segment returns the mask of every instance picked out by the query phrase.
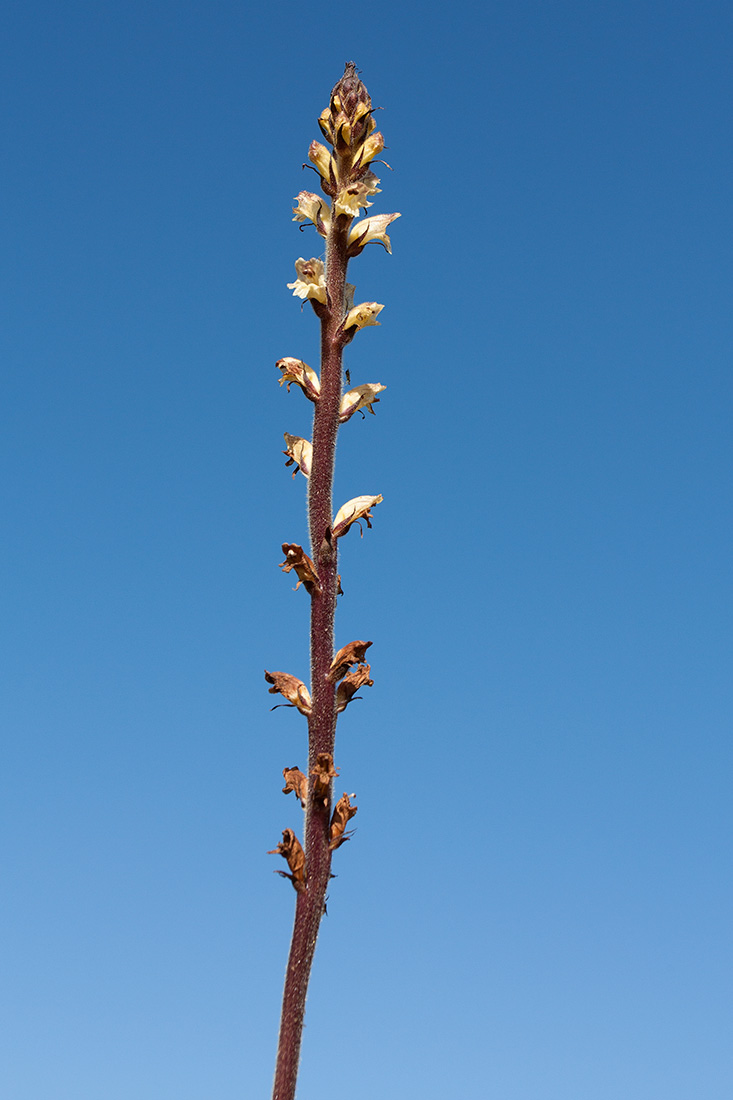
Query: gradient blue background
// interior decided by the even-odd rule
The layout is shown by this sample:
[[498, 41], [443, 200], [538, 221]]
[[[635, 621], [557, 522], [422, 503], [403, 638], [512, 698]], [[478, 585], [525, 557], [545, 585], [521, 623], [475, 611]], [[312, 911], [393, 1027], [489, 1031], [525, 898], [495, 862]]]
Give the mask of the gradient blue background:
[[373, 245], [351, 266], [358, 299], [385, 302], [381, 326], [361, 333], [347, 352], [352, 379], [386, 384], [376, 419], [350, 421], [338, 447], [337, 499], [382, 492], [372, 531], [343, 540], [338, 642], [369, 637], [375, 686], [339, 723], [337, 791], [357, 792], [356, 837], [340, 850], [309, 999], [300, 1096], [440, 1100], [729, 1100], [733, 1086], [731, 938], [731, 182], [732, 9], [727, 2], [529, 2], [387, 5], [114, 2], [9, 3], [0, 16], [2, 475], [2, 842], [0, 1094], [8, 1100], [221, 1100], [268, 1097], [294, 896], [265, 852], [301, 820], [295, 801], [280, 794], [282, 767], [305, 763], [305, 722], [292, 710], [270, 712], [263, 667], [307, 675], [307, 597], [277, 570], [281, 541], [305, 541], [304, 481], [283, 468], [282, 431], [308, 434], [311, 409], [300, 393], [278, 389], [275, 359], [289, 354], [317, 363], [317, 323], [286, 290], [296, 256], [318, 255], [321, 240], [291, 223], [292, 196], [315, 183], [301, 167], [331, 86], [353, 57], [379, 107], [391, 166], [372, 212], [403, 212], [392, 232], [394, 256]]

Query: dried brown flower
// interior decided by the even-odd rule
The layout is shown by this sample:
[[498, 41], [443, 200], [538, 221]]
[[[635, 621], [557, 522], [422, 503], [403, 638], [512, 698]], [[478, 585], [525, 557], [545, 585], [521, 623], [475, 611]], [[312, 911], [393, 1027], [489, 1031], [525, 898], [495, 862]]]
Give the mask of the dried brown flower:
[[326, 802], [329, 795], [331, 778], [338, 777], [339, 773], [335, 768], [332, 754], [323, 752], [318, 754], [314, 766], [311, 771], [311, 774], [314, 779], [313, 798]]
[[341, 679], [352, 665], [361, 663], [365, 660], [366, 650], [372, 645], [371, 641], [356, 640], [347, 644], [339, 650], [333, 659], [328, 678], [332, 682], [336, 682]]
[[283, 774], [286, 784], [282, 791], [286, 794], [292, 791], [300, 801], [302, 806], [305, 807], [307, 796], [308, 784], [307, 777], [296, 766], [283, 769]]
[[271, 694], [281, 693], [288, 701], [288, 705], [296, 707], [303, 715], [310, 716], [312, 703], [308, 689], [302, 681], [290, 674], [278, 671], [272, 672], [265, 671], [265, 680], [273, 686], [268, 689]]
[[298, 577], [298, 583], [295, 588], [296, 592], [302, 583], [309, 594], [320, 594], [320, 586], [315, 566], [311, 558], [304, 552], [302, 547], [297, 544], [282, 544], [282, 550], [285, 555], [285, 561], [278, 566], [286, 573], [295, 570]]
[[358, 807], [350, 804], [350, 796], [345, 792], [335, 805], [330, 825], [330, 839], [329, 848], [333, 851], [342, 845], [353, 834], [345, 832], [347, 824], [357, 812]]
[[336, 694], [336, 709], [337, 713], [343, 712], [352, 700], [359, 689], [364, 686], [373, 686], [374, 681], [370, 677], [370, 664], [360, 664], [357, 668], [347, 673], [339, 685]]
[[266, 854], [279, 854], [286, 859], [291, 873], [280, 871], [275, 872], [282, 876], [290, 879], [297, 892], [305, 889], [306, 879], [305, 856], [301, 845], [294, 833], [291, 829], [286, 829], [282, 833], [283, 839], [274, 850], [270, 851]]

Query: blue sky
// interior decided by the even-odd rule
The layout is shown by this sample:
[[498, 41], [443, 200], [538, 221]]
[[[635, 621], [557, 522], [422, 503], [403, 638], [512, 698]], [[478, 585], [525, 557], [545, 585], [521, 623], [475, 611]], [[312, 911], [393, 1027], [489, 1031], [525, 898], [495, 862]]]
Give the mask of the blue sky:
[[307, 597], [277, 570], [282, 541], [305, 542], [304, 481], [283, 468], [282, 433], [308, 434], [310, 409], [300, 394], [279, 389], [275, 360], [289, 354], [317, 363], [318, 326], [287, 290], [296, 257], [318, 255], [319, 241], [291, 223], [292, 196], [314, 182], [301, 168], [330, 88], [353, 57], [378, 105], [390, 164], [372, 213], [402, 211], [392, 230], [393, 256], [369, 247], [350, 269], [358, 299], [385, 302], [381, 327], [361, 332], [347, 351], [352, 380], [386, 384], [376, 417], [349, 422], [338, 445], [337, 498], [382, 492], [372, 530], [343, 540], [338, 643], [369, 637], [375, 687], [340, 720], [336, 761], [359, 806], [354, 839], [340, 850], [311, 989], [299, 1096], [519, 1100], [728, 1100], [731, 1088], [731, 350], [731, 11], [727, 3], [577, 2], [340, 6], [215, 3], [9, 3], [3, 8], [0, 350], [2, 482], [2, 844], [0, 1093], [9, 1100], [219, 1100], [269, 1095], [294, 895], [265, 854], [300, 814], [280, 792], [282, 767], [305, 763], [305, 723], [291, 710], [270, 712], [263, 667], [307, 675]]

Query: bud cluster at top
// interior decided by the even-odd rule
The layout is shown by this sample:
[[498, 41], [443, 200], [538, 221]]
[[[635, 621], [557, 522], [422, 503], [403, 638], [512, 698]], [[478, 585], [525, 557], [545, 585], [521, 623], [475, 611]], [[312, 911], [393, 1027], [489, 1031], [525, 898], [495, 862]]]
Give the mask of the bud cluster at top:
[[368, 173], [368, 165], [384, 148], [383, 136], [376, 129], [370, 97], [365, 86], [358, 76], [353, 61], [346, 64], [344, 75], [331, 91], [330, 106], [322, 112], [318, 120], [323, 136], [333, 148], [333, 154], [321, 143], [312, 142], [309, 152], [309, 158], [320, 174], [323, 192], [334, 198], [340, 189], [363, 180]]

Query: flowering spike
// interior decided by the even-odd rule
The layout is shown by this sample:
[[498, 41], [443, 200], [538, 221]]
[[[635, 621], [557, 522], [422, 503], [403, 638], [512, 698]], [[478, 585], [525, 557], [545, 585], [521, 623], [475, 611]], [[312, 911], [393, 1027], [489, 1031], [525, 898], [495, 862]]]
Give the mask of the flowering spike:
[[304, 852], [292, 831], [286, 830], [276, 851], [288, 860], [289, 872], [283, 872], [299, 892], [290, 957], [288, 961], [274, 1089], [275, 1100], [294, 1100], [307, 985], [329, 881], [332, 853], [349, 838], [346, 826], [357, 810], [346, 793], [333, 807], [334, 748], [337, 719], [364, 687], [373, 685], [366, 657], [371, 641], [355, 640], [334, 653], [334, 620], [337, 597], [342, 594], [338, 560], [339, 540], [354, 524], [371, 526], [371, 509], [383, 500], [381, 495], [353, 497], [334, 514], [333, 489], [335, 451], [339, 427], [357, 412], [373, 414], [385, 385], [367, 382], [352, 388], [347, 371], [347, 392], [343, 393], [343, 351], [361, 328], [378, 325], [383, 304], [369, 300], [355, 305], [353, 284], [348, 281], [348, 264], [372, 241], [391, 251], [389, 228], [400, 214], [368, 214], [381, 183], [373, 167], [386, 145], [376, 125], [371, 98], [353, 62], [348, 62], [317, 122], [322, 140], [310, 143], [307, 165], [319, 176], [321, 194], [302, 189], [293, 202], [293, 220], [302, 228], [311, 223], [324, 241], [323, 257], [297, 258], [296, 279], [287, 285], [295, 297], [309, 302], [321, 325], [321, 360], [319, 374], [298, 358], [279, 359], [280, 385], [297, 384], [314, 406], [312, 441], [285, 433], [287, 465], [301, 470], [307, 479], [309, 554], [297, 543], [283, 543], [283, 572], [294, 571], [311, 598], [311, 695], [303, 682], [286, 673], [265, 673], [271, 690], [308, 718], [309, 777], [295, 768], [284, 769], [285, 793], [293, 791], [306, 807]]

